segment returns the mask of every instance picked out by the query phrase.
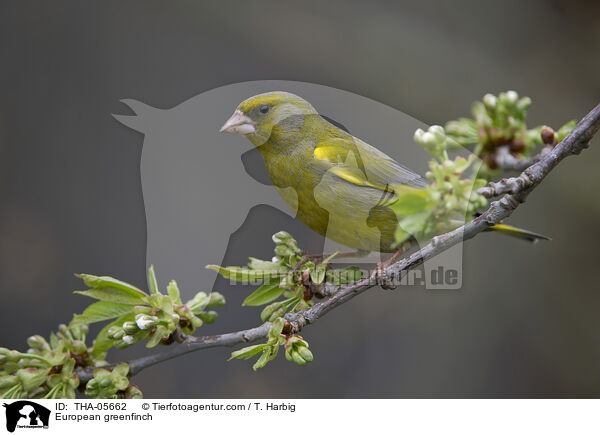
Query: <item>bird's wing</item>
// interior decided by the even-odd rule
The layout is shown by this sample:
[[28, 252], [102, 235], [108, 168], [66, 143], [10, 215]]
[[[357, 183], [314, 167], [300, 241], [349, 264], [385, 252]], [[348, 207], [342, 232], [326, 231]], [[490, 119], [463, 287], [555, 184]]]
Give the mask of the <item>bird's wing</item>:
[[391, 190], [390, 186], [399, 185], [406, 185], [414, 187], [423, 187], [427, 184], [419, 175], [402, 166], [384, 153], [360, 140], [348, 135], [347, 137], [338, 137], [328, 138], [319, 142], [314, 149], [313, 156], [319, 164], [327, 166], [330, 171], [347, 182], [360, 186], [375, 188], [382, 190]]

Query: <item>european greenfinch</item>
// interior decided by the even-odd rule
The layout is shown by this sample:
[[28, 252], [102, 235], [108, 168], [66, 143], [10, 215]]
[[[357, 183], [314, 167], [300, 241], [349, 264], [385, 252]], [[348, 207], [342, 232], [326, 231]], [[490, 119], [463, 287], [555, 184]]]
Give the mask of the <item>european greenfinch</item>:
[[[232, 115], [222, 127], [220, 131], [246, 136], [261, 154], [272, 182], [288, 205], [297, 211], [297, 217], [312, 230], [341, 244], [362, 251], [396, 252], [394, 234], [399, 218], [389, 206], [402, 194], [396, 186], [403, 186], [407, 189], [420, 189], [428, 185], [424, 179], [376, 148], [355, 137], [321, 117], [312, 105], [298, 96], [287, 92], [276, 91], [253, 96], [240, 103]], [[499, 225], [491, 228], [513, 236], [534, 240], [544, 236], [505, 225]]]

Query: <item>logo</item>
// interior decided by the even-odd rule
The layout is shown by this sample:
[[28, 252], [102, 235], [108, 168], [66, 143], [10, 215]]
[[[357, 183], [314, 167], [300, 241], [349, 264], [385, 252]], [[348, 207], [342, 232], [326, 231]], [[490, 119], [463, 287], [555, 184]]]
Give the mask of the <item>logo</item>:
[[49, 420], [51, 411], [43, 406], [31, 401], [23, 400], [8, 404], [4, 404], [6, 416], [6, 427], [9, 432], [14, 432], [16, 428], [48, 428]]

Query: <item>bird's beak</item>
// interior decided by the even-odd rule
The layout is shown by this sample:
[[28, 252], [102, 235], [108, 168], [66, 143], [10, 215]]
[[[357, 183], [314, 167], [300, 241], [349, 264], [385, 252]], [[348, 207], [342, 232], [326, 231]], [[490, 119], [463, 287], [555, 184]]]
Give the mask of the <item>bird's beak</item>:
[[220, 132], [226, 132], [236, 134], [244, 135], [254, 133], [256, 132], [255, 123], [247, 116], [239, 110], [236, 110], [232, 116], [227, 120], [225, 124], [221, 127]]

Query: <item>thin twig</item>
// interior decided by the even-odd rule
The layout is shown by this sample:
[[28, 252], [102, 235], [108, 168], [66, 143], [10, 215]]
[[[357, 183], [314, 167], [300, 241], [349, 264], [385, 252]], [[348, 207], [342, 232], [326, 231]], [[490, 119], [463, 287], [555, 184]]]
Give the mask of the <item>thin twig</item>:
[[538, 162], [525, 169], [523, 173], [516, 177], [508, 178], [503, 179], [497, 182], [491, 182], [486, 186], [478, 190], [478, 193], [488, 198], [495, 197], [507, 193], [516, 194], [531, 187], [531, 182], [530, 178], [539, 176], [542, 169], [544, 176], [553, 169], [556, 164], [565, 157], [571, 154], [579, 154], [582, 150], [588, 146], [589, 141], [597, 131], [600, 125], [598, 119], [600, 110], [598, 105], [577, 124], [570, 134], [550, 151], [545, 154]]
[[510, 153], [509, 144], [498, 148], [495, 155], [495, 162], [499, 168], [504, 171], [522, 171], [541, 160], [544, 157], [552, 150], [552, 146], [545, 145], [538, 154], [528, 158], [517, 158]]
[[[509, 216], [525, 200], [528, 195], [562, 159], [570, 155], [578, 154], [588, 146], [590, 140], [600, 127], [600, 103], [579, 122], [568, 136], [547, 153], [539, 156], [539, 160], [526, 168], [519, 176], [502, 180], [479, 190], [485, 197], [494, 197], [507, 193], [501, 199], [494, 201], [484, 213], [459, 228], [434, 238], [425, 246], [407, 257], [401, 259], [385, 268], [384, 272], [388, 279], [392, 279], [461, 242], [469, 239], [493, 225], [497, 224]], [[180, 345], [175, 345], [167, 351], [129, 361], [130, 375], [135, 375], [145, 368], [185, 354], [206, 348], [232, 346], [242, 343], [248, 343], [264, 339], [272, 325], [267, 322], [255, 328], [226, 334], [200, 337], [187, 337]], [[350, 285], [342, 286], [330, 297], [305, 310], [295, 313], [288, 313], [284, 318], [291, 323], [293, 334], [344, 303], [378, 284], [374, 278], [366, 278]], [[78, 369], [80, 381], [85, 382], [91, 378], [91, 369]]]

